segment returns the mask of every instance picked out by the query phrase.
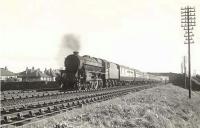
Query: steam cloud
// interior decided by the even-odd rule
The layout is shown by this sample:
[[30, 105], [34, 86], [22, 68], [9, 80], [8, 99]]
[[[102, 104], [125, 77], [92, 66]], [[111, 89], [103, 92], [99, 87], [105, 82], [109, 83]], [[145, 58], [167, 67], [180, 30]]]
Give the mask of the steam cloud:
[[75, 51], [79, 51], [80, 49], [80, 41], [78, 36], [74, 34], [67, 34], [63, 36], [59, 51], [58, 52], [57, 59], [59, 66], [59, 67], [63, 67], [64, 65], [64, 61], [65, 57], [69, 55], [70, 54], [71, 54]]

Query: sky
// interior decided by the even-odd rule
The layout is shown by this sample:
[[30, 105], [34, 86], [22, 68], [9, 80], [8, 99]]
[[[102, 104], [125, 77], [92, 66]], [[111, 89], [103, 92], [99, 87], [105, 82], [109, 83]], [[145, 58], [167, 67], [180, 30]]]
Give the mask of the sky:
[[191, 47], [191, 56], [192, 72], [200, 73], [200, 29], [199, 25], [200, 21], [200, 0], [111, 0], [28, 0], [0, 0], [0, 67], [8, 66], [8, 69], [14, 72], [19, 72], [25, 70], [26, 67], [33, 67], [42, 69], [47, 68], [58, 68], [63, 67], [64, 58], [73, 51], [67, 49], [62, 52], [62, 40], [64, 35], [69, 34], [73, 34], [77, 36], [80, 42], [80, 55], [88, 55], [104, 59], [123, 65], [138, 69], [145, 72], [181, 72], [181, 64], [183, 60], [183, 56], [187, 54], [187, 45], [184, 44], [184, 32], [180, 22], [181, 16], [180, 8], [188, 5], [196, 7], [196, 27], [194, 27], [194, 39], [195, 43]]

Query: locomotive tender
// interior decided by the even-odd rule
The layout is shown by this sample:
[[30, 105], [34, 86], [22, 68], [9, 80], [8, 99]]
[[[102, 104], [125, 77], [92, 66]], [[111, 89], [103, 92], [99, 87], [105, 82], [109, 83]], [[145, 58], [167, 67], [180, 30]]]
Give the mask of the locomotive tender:
[[66, 57], [64, 62], [65, 70], [61, 70], [61, 79], [60, 81], [63, 89], [66, 90], [83, 90], [94, 89], [111, 87], [116, 86], [135, 85], [156, 82], [162, 82], [163, 78], [162, 77], [142, 72], [138, 70], [124, 66], [112, 62], [106, 61], [106, 60], [88, 56], [88, 55], [83, 56], [79, 56], [77, 51], [73, 53], [75, 54], [72, 54]]

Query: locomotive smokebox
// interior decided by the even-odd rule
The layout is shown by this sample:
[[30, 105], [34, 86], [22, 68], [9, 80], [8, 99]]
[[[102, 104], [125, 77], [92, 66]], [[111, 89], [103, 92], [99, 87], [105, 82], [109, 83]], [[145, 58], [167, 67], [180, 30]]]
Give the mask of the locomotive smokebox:
[[74, 51], [73, 54], [70, 55], [65, 58], [65, 62], [64, 63], [66, 71], [70, 72], [74, 74], [76, 74], [80, 66], [80, 56], [79, 56], [77, 51]]
[[78, 56], [79, 54], [79, 52], [78, 51], [74, 51], [73, 54]]

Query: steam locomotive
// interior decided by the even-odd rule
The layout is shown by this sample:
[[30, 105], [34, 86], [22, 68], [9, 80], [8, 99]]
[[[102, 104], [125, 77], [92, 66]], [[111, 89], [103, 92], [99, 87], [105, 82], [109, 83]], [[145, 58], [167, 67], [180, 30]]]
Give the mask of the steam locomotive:
[[116, 86], [136, 85], [148, 83], [152, 83], [166, 81], [167, 79], [160, 76], [157, 76], [139, 71], [139, 70], [120, 65], [103, 59], [87, 56], [89, 55], [79, 56], [78, 52], [75, 51], [74, 53], [66, 57], [64, 62], [65, 70], [61, 70], [60, 83], [62, 87], [63, 90], [86, 90], [91, 89], [106, 88]]

